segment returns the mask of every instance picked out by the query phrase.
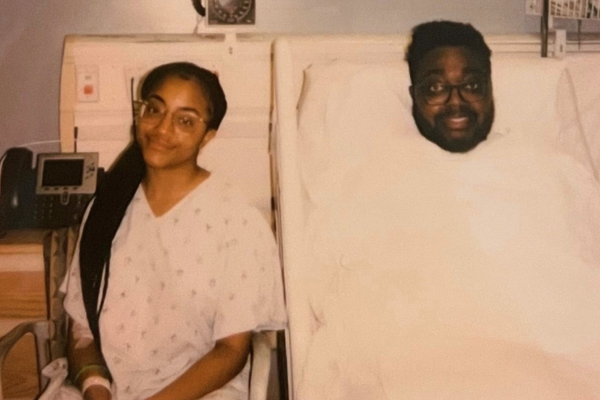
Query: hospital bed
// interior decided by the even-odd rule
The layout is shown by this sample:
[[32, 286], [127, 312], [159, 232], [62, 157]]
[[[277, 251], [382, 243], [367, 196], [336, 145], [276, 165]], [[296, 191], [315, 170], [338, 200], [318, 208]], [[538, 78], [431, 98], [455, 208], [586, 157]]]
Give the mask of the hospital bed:
[[496, 115], [491, 137], [470, 153], [458, 156], [446, 154], [419, 136], [412, 120], [408, 70], [402, 56], [408, 39], [402, 36], [299, 36], [277, 38], [274, 47], [275, 120], [272, 148], [277, 206], [277, 226], [282, 254], [289, 325], [287, 336], [290, 399], [298, 400], [321, 399], [428, 399], [457, 398], [599, 399], [600, 290], [598, 241], [600, 234], [598, 175], [600, 171], [600, 47], [596, 41], [569, 47], [565, 58], [541, 58], [539, 37], [487, 36], [492, 52], [492, 75]]

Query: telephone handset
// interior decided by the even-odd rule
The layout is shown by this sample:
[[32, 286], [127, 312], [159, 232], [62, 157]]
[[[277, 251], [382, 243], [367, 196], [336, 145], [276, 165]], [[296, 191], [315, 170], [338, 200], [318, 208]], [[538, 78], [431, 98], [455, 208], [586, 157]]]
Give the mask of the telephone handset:
[[32, 224], [32, 216], [30, 211], [34, 208], [35, 200], [35, 174], [32, 168], [33, 153], [29, 149], [21, 147], [8, 149], [2, 160], [0, 182], [0, 229], [14, 229], [30, 227]]
[[55, 228], [66, 227], [79, 223], [88, 202], [93, 196], [103, 172], [103, 168], [98, 168], [98, 153], [40, 153], [37, 157], [36, 169], [32, 168], [32, 152], [25, 148], [12, 148], [7, 151], [2, 161], [0, 179], [0, 230], [31, 228]]

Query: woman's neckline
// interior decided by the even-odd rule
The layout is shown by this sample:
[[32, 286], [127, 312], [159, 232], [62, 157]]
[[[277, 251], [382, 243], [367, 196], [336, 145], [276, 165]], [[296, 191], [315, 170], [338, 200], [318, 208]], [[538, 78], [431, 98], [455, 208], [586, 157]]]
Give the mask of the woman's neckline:
[[149, 189], [148, 185], [142, 182], [141, 187], [141, 191], [152, 216], [156, 219], [160, 219], [171, 213], [174, 209], [179, 208], [179, 205], [183, 203], [195, 192], [202, 186], [203, 186], [212, 174], [208, 171], [200, 168], [193, 180], [185, 187], [175, 191], [171, 189], [161, 189], [162, 193], [152, 193], [152, 189]]

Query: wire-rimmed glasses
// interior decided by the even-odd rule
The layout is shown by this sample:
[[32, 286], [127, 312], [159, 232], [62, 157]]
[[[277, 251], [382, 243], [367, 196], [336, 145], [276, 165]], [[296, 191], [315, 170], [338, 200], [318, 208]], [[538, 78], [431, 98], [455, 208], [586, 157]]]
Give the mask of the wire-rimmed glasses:
[[[146, 101], [135, 101], [134, 103], [136, 115], [140, 124], [146, 124], [151, 126], [155, 126], [162, 122], [169, 111], [164, 104], [156, 100], [151, 99]], [[205, 120], [195, 112], [190, 110], [176, 110], [172, 112], [172, 124], [175, 129], [184, 133], [191, 133], [195, 132], [200, 124], [206, 124]]]

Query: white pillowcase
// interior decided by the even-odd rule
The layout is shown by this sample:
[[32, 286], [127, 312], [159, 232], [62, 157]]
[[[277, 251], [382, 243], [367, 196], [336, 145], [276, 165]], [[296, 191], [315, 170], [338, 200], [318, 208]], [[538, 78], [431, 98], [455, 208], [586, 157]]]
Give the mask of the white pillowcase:
[[573, 85], [579, 118], [583, 132], [597, 176], [600, 176], [600, 54], [583, 54], [571, 56], [568, 60], [568, 67], [569, 77]]
[[492, 57], [492, 79], [496, 112], [495, 122], [493, 130], [505, 133], [516, 133], [524, 135], [551, 135], [556, 136], [559, 127], [557, 111], [557, 104], [559, 88], [568, 83], [561, 79], [566, 64], [562, 61], [552, 58], [542, 58], [538, 55], [530, 54], [500, 53]]
[[542, 58], [534, 54], [500, 53], [492, 57], [492, 79], [496, 112], [493, 131], [505, 134], [518, 135], [524, 140], [535, 142], [554, 142], [567, 154], [591, 169], [592, 163], [588, 145], [583, 134], [578, 112], [575, 91], [567, 72], [568, 65], [566, 61], [553, 58]]
[[407, 66], [362, 64], [339, 61], [312, 65], [305, 72], [305, 79], [298, 114], [298, 130], [302, 175], [312, 200], [321, 203], [326, 203], [332, 200], [339, 191], [349, 172], [363, 165], [371, 156], [387, 146], [400, 134], [418, 135], [410, 113], [411, 102], [407, 84], [408, 71]]
[[[327, 204], [338, 199], [345, 181], [352, 178], [352, 173], [380, 155], [390, 157], [388, 150], [399, 137], [420, 137], [412, 116], [412, 100], [409, 94], [410, 79], [407, 64], [374, 64], [336, 60], [330, 62], [316, 63], [306, 69], [303, 88], [298, 107], [298, 131], [302, 174], [307, 192], [314, 203]], [[540, 141], [553, 141], [559, 143], [563, 151], [592, 169], [588, 147], [581, 131], [581, 123], [578, 118], [572, 84], [568, 78], [565, 61], [544, 58], [531, 54], [500, 53], [492, 57], [492, 77], [496, 114], [492, 131], [505, 135], [519, 135], [523, 140]]]

